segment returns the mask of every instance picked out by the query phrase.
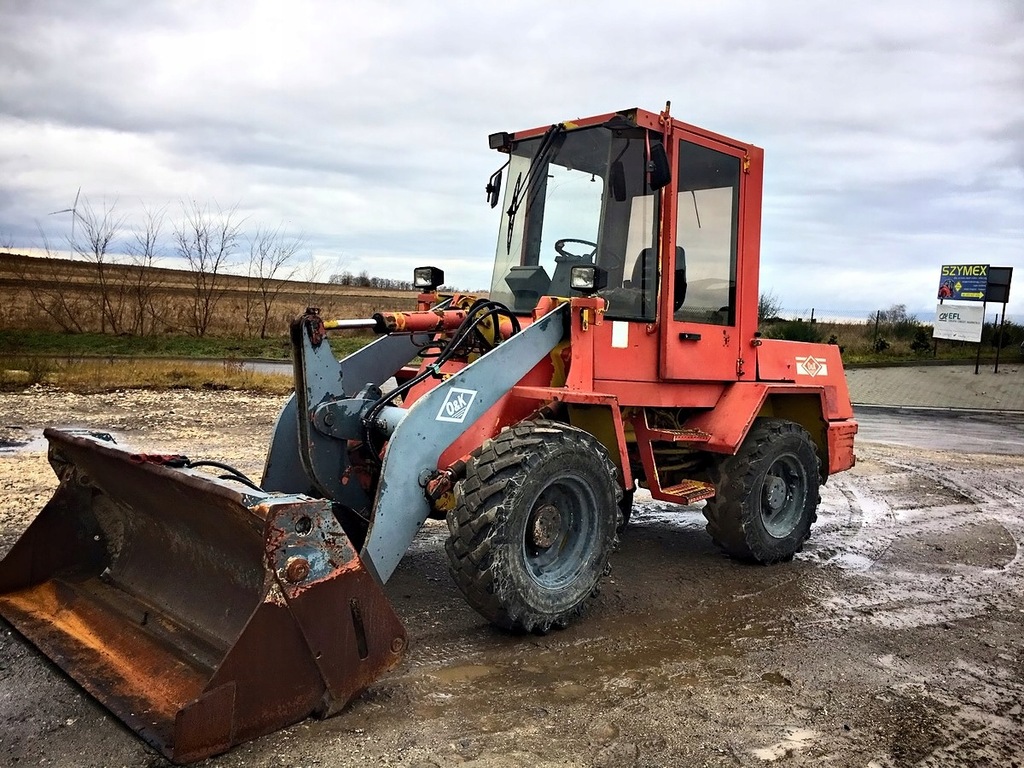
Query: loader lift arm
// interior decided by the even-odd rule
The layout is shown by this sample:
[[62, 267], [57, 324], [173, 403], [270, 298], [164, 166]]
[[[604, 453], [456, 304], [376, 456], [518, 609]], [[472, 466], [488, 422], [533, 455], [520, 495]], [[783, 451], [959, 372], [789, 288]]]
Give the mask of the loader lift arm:
[[[322, 322], [316, 313], [307, 313], [293, 327], [296, 384], [294, 437], [290, 436], [290, 403], [278, 424], [268, 465], [278, 463], [274, 453], [291, 454], [293, 445], [307, 476], [293, 476], [277, 484], [299, 486], [311, 482], [327, 497], [352, 508], [371, 510], [367, 535], [360, 554], [363, 563], [382, 583], [388, 580], [431, 510], [424, 487], [438, 470], [438, 459], [447, 447], [505, 395], [564, 338], [568, 306], [563, 304], [497, 345], [417, 399], [410, 408], [387, 406], [373, 411], [381, 396], [378, 387], [419, 352], [412, 335], [390, 334], [338, 362], [323, 339]], [[372, 504], [365, 490], [348, 475], [348, 442], [363, 439], [365, 416], [374, 412], [373, 425], [388, 437]]]

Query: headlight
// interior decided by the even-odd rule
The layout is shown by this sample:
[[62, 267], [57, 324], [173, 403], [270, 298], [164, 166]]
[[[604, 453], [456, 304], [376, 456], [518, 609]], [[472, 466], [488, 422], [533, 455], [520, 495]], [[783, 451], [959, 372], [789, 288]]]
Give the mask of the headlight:
[[423, 291], [432, 291], [444, 283], [444, 274], [442, 270], [438, 268], [430, 266], [414, 268], [413, 283], [414, 287]]
[[570, 273], [570, 287], [575, 290], [588, 295], [607, 287], [607, 271], [595, 265], [578, 265], [572, 267]]

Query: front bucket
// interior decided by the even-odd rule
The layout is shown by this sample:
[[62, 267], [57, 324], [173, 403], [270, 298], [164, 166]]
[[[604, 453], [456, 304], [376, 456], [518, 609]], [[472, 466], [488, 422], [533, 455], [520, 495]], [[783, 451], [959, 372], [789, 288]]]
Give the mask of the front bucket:
[[332, 715], [399, 660], [406, 643], [404, 630], [377, 581], [368, 573], [333, 515], [330, 502], [297, 495], [271, 495], [197, 471], [166, 466], [166, 457], [135, 454], [96, 436], [49, 430], [50, 462], [61, 482], [54, 496], [0, 564], [0, 615], [152, 746], [177, 764], [200, 760], [313, 715]]

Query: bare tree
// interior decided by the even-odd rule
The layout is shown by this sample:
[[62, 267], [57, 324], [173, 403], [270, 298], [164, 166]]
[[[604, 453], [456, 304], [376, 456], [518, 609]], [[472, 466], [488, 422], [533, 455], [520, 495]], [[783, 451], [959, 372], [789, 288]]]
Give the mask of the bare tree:
[[329, 279], [329, 283], [338, 285], [349, 286], [353, 284], [354, 276], [350, 271], [346, 270], [339, 273], [332, 274]]
[[40, 238], [47, 257], [38, 261], [32, 273], [24, 269], [19, 270], [18, 275], [22, 284], [29, 294], [32, 303], [47, 316], [62, 330], [68, 332], [81, 332], [85, 330], [83, 308], [82, 293], [68, 285], [67, 276], [61, 274], [59, 255], [52, 247], [41, 225], [37, 223]]
[[909, 339], [915, 335], [920, 323], [916, 315], [908, 313], [906, 304], [893, 304], [887, 309], [880, 309], [870, 315], [867, 323], [874, 326], [874, 338], [878, 340], [879, 328], [883, 329], [893, 337], [900, 339]]
[[771, 290], [759, 294], [758, 311], [758, 322], [777, 320], [782, 310], [781, 301], [773, 291]]
[[200, 337], [206, 335], [218, 304], [225, 291], [222, 278], [223, 272], [230, 263], [237, 249], [240, 229], [242, 222], [237, 216], [237, 209], [210, 211], [209, 206], [200, 206], [195, 200], [183, 205], [183, 220], [174, 227], [173, 239], [178, 254], [187, 262], [192, 278], [192, 298], [189, 322], [191, 332]]
[[108, 329], [115, 334], [123, 331], [124, 300], [127, 289], [127, 282], [123, 271], [109, 269], [112, 244], [119, 235], [124, 226], [125, 216], [116, 212], [116, 201], [108, 206], [105, 202], [100, 210], [93, 209], [86, 197], [72, 214], [79, 224], [76, 231], [69, 238], [70, 249], [82, 258], [95, 264], [97, 269], [97, 280], [101, 298], [100, 317], [100, 330], [105, 333]]
[[14, 253], [14, 239], [10, 232], [6, 230], [0, 230], [0, 252], [9, 253]]
[[246, 294], [245, 315], [246, 329], [253, 334], [257, 325], [260, 338], [266, 338], [273, 306], [284, 286], [282, 281], [291, 279], [296, 271], [295, 267], [281, 274], [286, 265], [295, 257], [303, 245], [303, 238], [284, 235], [279, 227], [273, 230], [266, 228], [257, 228], [249, 240], [248, 289]]
[[155, 330], [156, 322], [156, 312], [154, 302], [154, 295], [160, 280], [158, 271], [155, 266], [163, 230], [165, 214], [164, 208], [154, 210], [144, 207], [144, 215], [141, 227], [135, 230], [131, 238], [125, 246], [134, 269], [131, 278], [130, 290], [132, 307], [131, 322], [131, 332], [138, 335], [144, 335]]
[[906, 304], [893, 304], [887, 309], [880, 309], [873, 313], [869, 317], [869, 323], [898, 324], [917, 323], [917, 317], [908, 313]]
[[328, 261], [319, 260], [311, 252], [303, 264], [300, 277], [306, 286], [306, 293], [305, 302], [307, 306], [314, 307], [322, 305], [325, 298], [324, 288], [327, 284], [324, 278], [336, 264]]

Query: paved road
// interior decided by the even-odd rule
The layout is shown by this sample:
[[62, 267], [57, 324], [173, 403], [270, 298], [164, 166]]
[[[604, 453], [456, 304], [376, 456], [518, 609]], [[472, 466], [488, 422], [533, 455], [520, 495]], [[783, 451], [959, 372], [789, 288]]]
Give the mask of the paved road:
[[1024, 412], [1007, 413], [859, 406], [854, 410], [860, 427], [857, 440], [905, 447], [964, 453], [977, 453], [1007, 455], [1024, 455]]
[[926, 408], [987, 410], [1004, 412], [1009, 411], [1024, 412], [1024, 364], [1017, 361], [1008, 364], [1002, 362], [998, 373], [993, 373], [993, 365], [983, 366], [976, 375], [973, 365], [945, 365], [875, 368], [857, 368], [847, 370], [847, 378], [854, 403], [860, 405], [881, 405]]

